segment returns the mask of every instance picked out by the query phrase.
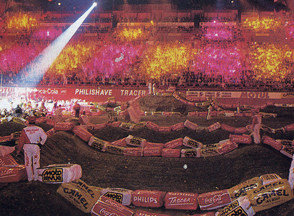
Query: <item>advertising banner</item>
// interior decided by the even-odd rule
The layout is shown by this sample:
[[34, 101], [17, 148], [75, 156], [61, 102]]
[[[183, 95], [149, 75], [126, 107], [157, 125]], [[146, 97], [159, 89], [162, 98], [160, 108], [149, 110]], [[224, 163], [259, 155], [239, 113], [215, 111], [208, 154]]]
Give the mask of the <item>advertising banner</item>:
[[104, 102], [108, 100], [108, 98], [114, 98], [118, 101], [123, 102], [129, 101], [134, 99], [137, 97], [144, 96], [148, 94], [148, 89], [146, 88], [132, 87], [134, 88], [117, 88], [109, 86], [103, 87], [98, 87], [92, 86], [90, 87], [86, 87], [64, 88], [28, 88], [6, 87], [0, 88], [0, 95], [9, 97], [13, 97], [17, 95], [20, 95], [32, 100], [42, 99], [49, 100], [66, 100], [79, 99], [84, 100], [88, 102]]
[[244, 99], [280, 99], [285, 98], [282, 96], [286, 93], [274, 92], [249, 92], [243, 91], [245, 92], [231, 91], [187, 91], [186, 94], [187, 98], [189, 96], [200, 97], [198, 98], [204, 97], [217, 98], [217, 99], [221, 98], [225, 98]]
[[[16, 97], [23, 97], [32, 100], [68, 100], [77, 99], [89, 102], [103, 102], [108, 101], [109, 98], [113, 98], [119, 102], [125, 102], [133, 100], [138, 97], [148, 95], [148, 87], [126, 87], [118, 86], [120, 87], [110, 86], [78, 86], [76, 87], [42, 87], [30, 88], [20, 87], [22, 88], [14, 87], [0, 87], [0, 96], [12, 99]], [[267, 103], [286, 104], [294, 104], [294, 93], [288, 92], [269, 92], [247, 91], [185, 91], [186, 95], [186, 100], [180, 98], [185, 102], [193, 104], [192, 102], [202, 102], [211, 99], [215, 99], [222, 103], [229, 104], [237, 104], [239, 101], [241, 104], [252, 105], [263, 105]]]

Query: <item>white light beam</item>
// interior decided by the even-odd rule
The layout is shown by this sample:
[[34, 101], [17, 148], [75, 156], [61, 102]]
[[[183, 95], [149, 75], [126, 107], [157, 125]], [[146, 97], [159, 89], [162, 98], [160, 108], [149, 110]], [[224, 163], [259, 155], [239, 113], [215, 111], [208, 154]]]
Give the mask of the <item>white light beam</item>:
[[75, 22], [63, 33], [47, 47], [27, 66], [21, 71], [20, 71], [19, 75], [26, 73], [27, 75], [24, 80], [16, 79], [25, 84], [30, 81], [36, 81], [36, 84], [40, 83], [39, 82], [55, 60], [75, 33], [80, 26], [84, 21], [86, 18], [97, 4], [96, 2]]

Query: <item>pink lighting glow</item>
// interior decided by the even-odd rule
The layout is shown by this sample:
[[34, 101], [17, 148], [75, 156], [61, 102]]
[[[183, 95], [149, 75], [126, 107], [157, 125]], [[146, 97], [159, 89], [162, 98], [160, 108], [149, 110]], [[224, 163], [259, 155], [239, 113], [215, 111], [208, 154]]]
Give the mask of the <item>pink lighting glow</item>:
[[93, 78], [97, 77], [98, 75], [102, 75], [106, 77], [112, 77], [116, 75], [121, 75], [125, 74], [129, 72], [132, 65], [135, 64], [142, 54], [144, 46], [142, 45], [134, 45], [126, 43], [127, 44], [113, 45], [115, 44], [106, 45], [94, 54], [93, 58], [83, 67], [84, 72], [86, 72]]
[[201, 49], [194, 60], [193, 68], [195, 71], [199, 71], [205, 74], [212, 76], [224, 76], [225, 79], [229, 79], [232, 77], [236, 77], [241, 76], [242, 71], [246, 69], [244, 62], [246, 60], [243, 53], [237, 48], [233, 46], [227, 47], [215, 47], [208, 45], [202, 49]]
[[223, 28], [208, 28], [204, 34], [205, 38], [209, 40], [231, 40], [233, 39], [233, 35], [232, 30]]

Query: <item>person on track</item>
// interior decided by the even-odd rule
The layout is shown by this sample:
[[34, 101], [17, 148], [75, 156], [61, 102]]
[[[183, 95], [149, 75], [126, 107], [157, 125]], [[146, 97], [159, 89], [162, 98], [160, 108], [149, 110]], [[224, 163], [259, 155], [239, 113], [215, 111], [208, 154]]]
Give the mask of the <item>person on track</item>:
[[29, 182], [34, 180], [35, 181], [39, 180], [38, 179], [38, 174], [37, 170], [40, 166], [40, 147], [45, 144], [46, 140], [47, 140], [47, 136], [43, 129], [42, 128], [35, 125], [36, 121], [36, 117], [34, 116], [29, 116], [27, 120], [28, 120], [28, 126], [22, 129], [18, 144], [17, 148], [16, 146], [16, 150], [17, 156], [20, 152], [22, 148], [24, 151], [24, 157], [26, 170]]

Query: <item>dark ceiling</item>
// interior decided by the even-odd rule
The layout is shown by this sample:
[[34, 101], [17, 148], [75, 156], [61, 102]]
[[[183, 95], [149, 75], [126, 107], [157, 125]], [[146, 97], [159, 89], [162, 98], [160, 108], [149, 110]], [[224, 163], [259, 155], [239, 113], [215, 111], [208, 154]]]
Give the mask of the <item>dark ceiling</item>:
[[[162, 3], [173, 4], [175, 9], [181, 9], [179, 10], [190, 9], [207, 9], [211, 10], [215, 9], [219, 10], [228, 9], [236, 9], [241, 11], [256, 10], [268, 11], [289, 10], [284, 4], [278, 2], [274, 2], [274, 0], [95, 0], [98, 4], [98, 8], [104, 10], [108, 10], [117, 9], [120, 5], [127, 4], [139, 4]], [[18, 2], [18, 6], [22, 6], [27, 8], [31, 7], [32, 10], [37, 8], [41, 8], [42, 10], [49, 11], [55, 10], [62, 11], [83, 11], [90, 7], [93, 4], [94, 0], [15, 0], [13, 1]], [[276, 0], [278, 1], [287, 3], [288, 0]], [[9, 0], [2, 0], [2, 2], [9, 2]], [[32, 7], [33, 4], [36, 7]]]

